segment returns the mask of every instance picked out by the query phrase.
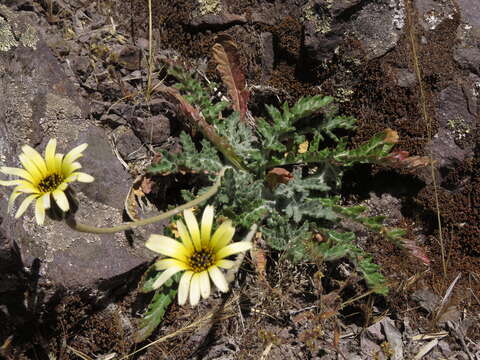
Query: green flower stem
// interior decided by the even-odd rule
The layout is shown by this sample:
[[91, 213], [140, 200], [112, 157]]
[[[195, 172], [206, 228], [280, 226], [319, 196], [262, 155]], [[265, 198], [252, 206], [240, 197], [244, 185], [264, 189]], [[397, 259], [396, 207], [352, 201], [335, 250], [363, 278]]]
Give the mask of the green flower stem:
[[85, 233], [104, 234], [109, 234], [124, 231], [142, 226], [148, 225], [171, 217], [186, 209], [193, 207], [207, 200], [211, 197], [216, 194], [221, 184], [221, 180], [228, 166], [222, 168], [213, 185], [205, 193], [191, 201], [177, 207], [171, 210], [156, 216], [111, 227], [102, 228], [83, 224], [77, 222], [74, 217], [74, 214], [70, 214], [65, 220], [68, 226], [74, 230]]

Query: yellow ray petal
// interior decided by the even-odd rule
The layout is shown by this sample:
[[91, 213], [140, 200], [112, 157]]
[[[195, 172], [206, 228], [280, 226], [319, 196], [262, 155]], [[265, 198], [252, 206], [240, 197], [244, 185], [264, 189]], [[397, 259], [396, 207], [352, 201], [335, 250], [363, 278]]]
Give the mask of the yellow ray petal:
[[211, 288], [210, 285], [210, 279], [207, 271], [204, 271], [200, 273], [199, 272], [200, 292], [203, 299], [207, 299], [210, 295]]
[[164, 271], [160, 276], [154, 283], [152, 286], [155, 289], [159, 288], [161, 286], [169, 279], [175, 274], [182, 270], [181, 268], [175, 267], [171, 267]]
[[64, 155], [60, 153], [56, 153], [58, 154], [55, 154], [55, 162], [54, 169], [55, 173], [62, 174], [64, 178], [65, 176], [62, 172], [62, 167], [63, 159]]
[[47, 194], [42, 195], [40, 199], [43, 201], [43, 205], [45, 209], [49, 209], [51, 205], [50, 198], [51, 198], [51, 194], [49, 193], [45, 193]]
[[26, 154], [23, 153], [18, 156], [22, 165], [32, 176], [36, 181], [34, 182], [37, 183], [43, 178], [42, 172], [39, 169], [35, 164]]
[[18, 191], [13, 191], [9, 198], [8, 203], [7, 209], [7, 213], [10, 213], [11, 210], [17, 197], [21, 194], [23, 193]]
[[183, 269], [184, 270], [189, 270], [189, 268], [188, 264], [184, 262], [177, 259], [169, 258], [165, 259], [158, 260], [155, 264], [155, 268], [158, 270], [165, 270], [171, 267], [178, 267]]
[[180, 220], [179, 219], [176, 223], [178, 232], [180, 237], [181, 238], [184, 245], [189, 253], [193, 253], [194, 249], [194, 247], [188, 231], [184, 223]]
[[57, 188], [57, 190], [64, 192], [65, 192], [65, 191], [68, 187], [68, 183], [66, 183], [65, 181], [60, 184], [59, 185]]
[[219, 260], [234, 254], [245, 251], [250, 249], [252, 245], [250, 242], [235, 242], [237, 243], [232, 243], [222, 248], [217, 252], [216, 253], [216, 259]]
[[152, 234], [149, 238], [145, 244], [147, 248], [155, 252], [177, 259], [186, 263], [188, 254], [187, 250], [183, 244], [171, 238], [162, 235]]
[[63, 163], [64, 165], [69, 164], [73, 162], [82, 156], [83, 156], [83, 152], [88, 146], [89, 145], [85, 143], [76, 147], [66, 154], [64, 158]]
[[7, 167], [1, 167], [0, 170], [2, 173], [17, 176], [22, 178], [32, 183], [35, 183], [35, 178], [29, 173], [24, 169], [19, 168]]
[[19, 179], [15, 180], [0, 180], [0, 185], [5, 186], [12, 186], [21, 184], [21, 180]]
[[94, 181], [94, 177], [88, 174], [82, 172], [78, 172], [74, 174], [77, 176], [77, 181], [86, 183], [90, 183]]
[[15, 216], [15, 218], [18, 218], [24, 214], [30, 204], [34, 199], [38, 197], [38, 195], [34, 194], [32, 195], [30, 195], [24, 199], [19, 208]]
[[234, 261], [223, 259], [216, 261], [215, 264], [217, 266], [225, 269], [229, 269], [232, 268], [235, 263]]
[[35, 215], [36, 221], [38, 225], [43, 225], [45, 217], [45, 212], [44, 201], [42, 198], [43, 196], [39, 198], [37, 198], [35, 206]]
[[218, 228], [213, 235], [211, 239], [210, 246], [216, 251], [229, 244], [231, 241], [235, 232], [235, 228], [232, 225], [232, 221], [228, 220], [223, 223]]
[[209, 275], [215, 285], [219, 290], [223, 292], [227, 292], [228, 290], [228, 285], [224, 275], [223, 274], [218, 267], [214, 266], [213, 266], [208, 269], [208, 271]]
[[182, 276], [179, 284], [178, 291], [178, 301], [179, 305], [183, 305], [186, 303], [188, 296], [190, 288], [190, 282], [193, 275], [193, 271], [186, 271]]
[[55, 201], [62, 211], [67, 212], [69, 209], [69, 203], [67, 198], [64, 192], [57, 189], [58, 190], [53, 191], [52, 194]]
[[205, 207], [202, 218], [201, 223], [201, 239], [202, 245], [203, 247], [208, 246], [210, 239], [214, 215], [214, 210], [213, 206], [210, 206], [210, 205]]
[[45, 162], [42, 156], [34, 149], [28, 145], [23, 145], [22, 150], [26, 156], [27, 157], [32, 161], [42, 174], [42, 178], [48, 175], [48, 173]]
[[74, 162], [72, 163], [63, 163], [62, 166], [61, 170], [64, 177], [69, 177], [75, 171], [81, 168], [82, 167], [80, 163], [78, 162]]
[[193, 274], [190, 284], [190, 294], [189, 292], [190, 298], [190, 302], [191, 306], [196, 306], [198, 303], [200, 299], [200, 278], [199, 274]]
[[199, 250], [201, 249], [201, 243], [200, 232], [197, 220], [191, 210], [184, 210], [184, 218], [191, 237], [193, 243], [196, 249]]
[[40, 192], [38, 188], [34, 186], [30, 183], [26, 181], [22, 181], [21, 179], [22, 183], [12, 190], [14, 191], [18, 191], [24, 193], [35, 193], [40, 194]]
[[55, 151], [56, 149], [56, 139], [50, 139], [45, 149], [45, 162], [48, 170], [52, 172], [56, 170]]

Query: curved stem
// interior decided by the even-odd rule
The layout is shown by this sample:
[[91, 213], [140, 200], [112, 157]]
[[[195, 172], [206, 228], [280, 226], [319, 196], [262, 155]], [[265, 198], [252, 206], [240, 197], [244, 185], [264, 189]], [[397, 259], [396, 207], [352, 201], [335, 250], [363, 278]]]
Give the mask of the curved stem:
[[74, 230], [81, 232], [99, 234], [109, 234], [119, 232], [154, 223], [166, 219], [175, 215], [186, 209], [193, 207], [207, 200], [211, 197], [216, 194], [221, 184], [221, 180], [228, 166], [222, 168], [214, 183], [205, 193], [191, 201], [190, 201], [171, 210], [152, 217], [140, 220], [122, 224], [112, 227], [102, 228], [79, 223], [75, 219], [74, 214], [70, 214], [65, 220], [68, 226]]

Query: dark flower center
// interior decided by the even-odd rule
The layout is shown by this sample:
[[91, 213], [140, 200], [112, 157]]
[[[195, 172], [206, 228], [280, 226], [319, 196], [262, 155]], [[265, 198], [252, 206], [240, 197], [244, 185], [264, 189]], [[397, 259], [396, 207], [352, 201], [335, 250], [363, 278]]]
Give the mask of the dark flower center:
[[215, 260], [214, 254], [212, 250], [208, 249], [202, 249], [198, 251], [196, 249], [192, 256], [191, 254], [189, 261], [189, 264], [193, 272], [197, 273], [205, 271], [214, 264]]
[[40, 191], [44, 193], [51, 192], [57, 189], [60, 184], [64, 181], [64, 177], [59, 174], [55, 173], [46, 177], [39, 182], [38, 187]]

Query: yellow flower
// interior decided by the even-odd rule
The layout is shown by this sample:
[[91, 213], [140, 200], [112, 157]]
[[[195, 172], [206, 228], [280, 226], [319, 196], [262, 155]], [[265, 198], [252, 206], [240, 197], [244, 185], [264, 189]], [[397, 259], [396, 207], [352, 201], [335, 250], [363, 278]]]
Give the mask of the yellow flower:
[[203, 213], [200, 230], [197, 220], [191, 210], [184, 210], [185, 225], [181, 220], [177, 221], [177, 227], [182, 243], [169, 237], [152, 234], [146, 243], [147, 248], [168, 257], [157, 261], [156, 266], [157, 270], [164, 270], [152, 287], [157, 288], [164, 284], [169, 278], [180, 271], [184, 271], [179, 283], [178, 296], [178, 303], [181, 305], [185, 304], [188, 296], [192, 307], [200, 301], [200, 296], [205, 299], [209, 297], [211, 290], [210, 279], [221, 292], [228, 292], [228, 285], [224, 275], [220, 268], [229, 269], [234, 265], [234, 261], [226, 259], [231, 255], [245, 251], [251, 248], [251, 242], [237, 242], [231, 243], [235, 230], [230, 220], [223, 222], [212, 236], [211, 232], [214, 215], [214, 210], [212, 206], [207, 206]]
[[56, 153], [56, 140], [51, 138], [46, 147], [43, 158], [35, 149], [25, 144], [22, 148], [23, 153], [18, 156], [23, 167], [24, 168], [0, 167], [0, 172], [5, 174], [17, 176], [21, 178], [16, 180], [0, 180], [0, 185], [7, 186], [16, 186], [13, 190], [8, 203], [8, 212], [12, 207], [16, 198], [23, 193], [29, 194], [22, 202], [14, 218], [19, 218], [27, 209], [33, 200], [36, 200], [35, 207], [35, 214], [36, 220], [39, 225], [43, 224], [45, 216], [45, 210], [50, 208], [51, 195], [59, 208], [65, 212], [69, 210], [69, 203], [65, 193], [69, 183], [74, 181], [87, 182], [91, 182], [95, 179], [87, 174], [78, 171], [81, 167], [80, 163], [75, 161], [84, 155], [81, 153], [87, 148], [88, 144], [83, 144], [76, 147], [64, 156], [63, 154]]

